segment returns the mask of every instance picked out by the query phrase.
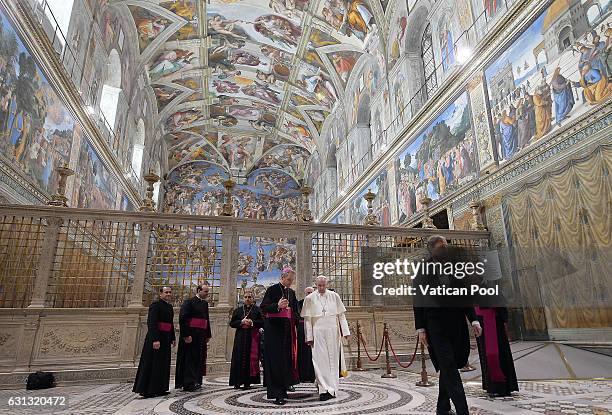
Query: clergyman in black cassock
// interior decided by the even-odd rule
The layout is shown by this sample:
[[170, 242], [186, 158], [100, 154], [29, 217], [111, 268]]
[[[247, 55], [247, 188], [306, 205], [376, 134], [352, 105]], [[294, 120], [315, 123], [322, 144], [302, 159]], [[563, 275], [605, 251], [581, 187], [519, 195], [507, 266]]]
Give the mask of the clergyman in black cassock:
[[510, 396], [512, 391], [517, 391], [519, 390], [509, 342], [506, 331], [506, 325], [508, 318], [508, 313], [506, 307], [486, 308], [482, 308], [476, 307], [476, 314], [480, 321], [483, 328], [482, 336], [477, 339], [482, 375], [482, 387], [492, 396]]
[[171, 360], [171, 348], [175, 343], [175, 334], [173, 322], [173, 307], [169, 302], [172, 295], [171, 287], [162, 287], [159, 300], [153, 302], [149, 307], [147, 322], [148, 330], [144, 343], [134, 384], [133, 391], [146, 398], [168, 394]]
[[271, 286], [267, 289], [261, 304], [261, 309], [265, 316], [264, 327], [265, 342], [264, 353], [264, 383], [267, 388], [267, 399], [275, 399], [275, 404], [282, 405], [286, 403], [287, 391], [291, 386], [299, 383], [299, 376], [297, 366], [297, 332], [296, 328], [298, 319], [297, 309], [298, 305], [295, 293], [290, 287], [295, 277], [295, 272], [289, 268], [282, 270], [280, 283]]
[[209, 290], [209, 286], [202, 285], [197, 287], [195, 296], [184, 301], [179, 314], [180, 336], [176, 364], [175, 388], [182, 388], [186, 391], [193, 391], [201, 387], [203, 376], [203, 366], [205, 365], [203, 349], [211, 337], [208, 303], [206, 300]]
[[[313, 383], [315, 380], [315, 374], [312, 359], [312, 349], [306, 342], [304, 323], [304, 318], [300, 317], [297, 328], [298, 346], [298, 366], [299, 378], [301, 383]], [[298, 302], [298, 314], [301, 313], [304, 301], [303, 299]], [[307, 287], [305, 290], [305, 297], [315, 290], [311, 287]]]
[[[417, 331], [420, 342], [427, 345], [431, 360], [436, 370], [440, 372], [439, 379], [439, 390], [436, 414], [452, 414], [451, 405], [452, 400], [457, 415], [469, 415], [469, 410], [459, 370], [467, 364], [470, 352], [469, 335], [466, 318], [471, 322], [476, 337], [480, 336], [481, 330], [480, 324], [477, 319], [473, 307], [464, 307], [454, 306], [452, 299], [444, 298], [429, 298], [425, 300], [417, 295], [414, 299], [415, 303], [414, 308], [415, 327]], [[433, 256], [423, 263], [433, 262], [446, 262], [448, 246], [445, 238], [435, 234], [428, 239], [428, 247]], [[421, 273], [414, 278], [413, 285], [418, 293], [421, 286], [435, 284], [430, 275], [425, 275]], [[448, 300], [452, 306], [446, 306]], [[439, 302], [433, 306], [432, 302]]]
[[244, 295], [244, 304], [234, 310], [230, 322], [230, 327], [236, 329], [234, 340], [231, 362], [229, 385], [238, 388], [244, 384], [244, 389], [249, 389], [251, 384], [257, 384], [261, 383], [260, 376], [259, 361], [260, 331], [264, 324], [263, 316], [259, 308], [254, 303], [254, 296], [252, 292], [246, 291]]

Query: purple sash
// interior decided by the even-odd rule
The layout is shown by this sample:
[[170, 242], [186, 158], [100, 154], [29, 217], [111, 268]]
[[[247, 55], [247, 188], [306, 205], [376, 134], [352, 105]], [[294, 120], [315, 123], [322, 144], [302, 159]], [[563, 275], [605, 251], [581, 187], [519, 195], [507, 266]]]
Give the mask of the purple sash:
[[250, 360], [250, 376], [254, 377], [259, 374], [259, 346], [260, 336], [259, 329], [254, 328], [251, 332], [251, 337]]
[[496, 317], [496, 310], [493, 308], [484, 308], [476, 307], [475, 310], [477, 315], [483, 317], [483, 329], [485, 349], [485, 353], [488, 371], [490, 379], [494, 382], [506, 382], [506, 377], [501, 368], [499, 357], [499, 350]]

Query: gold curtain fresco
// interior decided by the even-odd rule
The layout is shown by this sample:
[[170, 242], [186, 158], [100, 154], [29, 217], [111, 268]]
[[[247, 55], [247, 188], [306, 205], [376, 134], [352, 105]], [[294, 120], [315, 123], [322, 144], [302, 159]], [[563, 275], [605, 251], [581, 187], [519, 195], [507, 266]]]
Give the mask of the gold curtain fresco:
[[612, 259], [611, 190], [610, 168], [612, 163], [612, 145], [601, 145], [584, 158], [572, 160], [560, 169], [545, 173], [537, 182], [525, 184], [519, 189], [504, 196], [503, 202], [506, 225], [515, 260], [514, 265], [516, 281], [523, 300], [526, 332], [540, 332], [547, 329], [593, 328], [612, 327], [611, 293], [612, 289], [610, 264]]

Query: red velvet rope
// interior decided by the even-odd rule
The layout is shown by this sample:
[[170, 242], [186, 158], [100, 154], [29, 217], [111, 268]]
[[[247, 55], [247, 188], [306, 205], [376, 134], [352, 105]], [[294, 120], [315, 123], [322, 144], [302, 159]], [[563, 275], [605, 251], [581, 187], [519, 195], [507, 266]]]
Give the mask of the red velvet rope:
[[360, 332], [360, 340], [364, 348], [364, 350], [367, 356], [370, 361], [377, 361], [380, 356], [382, 352], [384, 344], [384, 340], [385, 336], [383, 334], [381, 345], [377, 355], [375, 359], [371, 358], [370, 354], [368, 353], [367, 348], [363, 339]]
[[391, 343], [390, 339], [387, 333], [387, 338], [389, 346], [396, 361], [399, 366], [403, 368], [407, 368], [411, 366], [415, 359], [419, 344], [419, 340], [417, 337], [417, 340], [413, 354], [409, 363], [405, 366], [401, 363], [396, 354]]

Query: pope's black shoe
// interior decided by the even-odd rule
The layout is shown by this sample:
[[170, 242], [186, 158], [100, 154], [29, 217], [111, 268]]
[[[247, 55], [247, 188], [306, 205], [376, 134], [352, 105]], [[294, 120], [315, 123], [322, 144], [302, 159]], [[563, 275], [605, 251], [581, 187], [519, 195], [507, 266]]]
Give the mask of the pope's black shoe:
[[326, 401], [333, 398], [333, 396], [328, 392], [324, 392], [326, 393], [320, 394], [320, 401]]
[[279, 405], [284, 405], [286, 404], [286, 400], [283, 398], [276, 398], [274, 402], [274, 404]]

